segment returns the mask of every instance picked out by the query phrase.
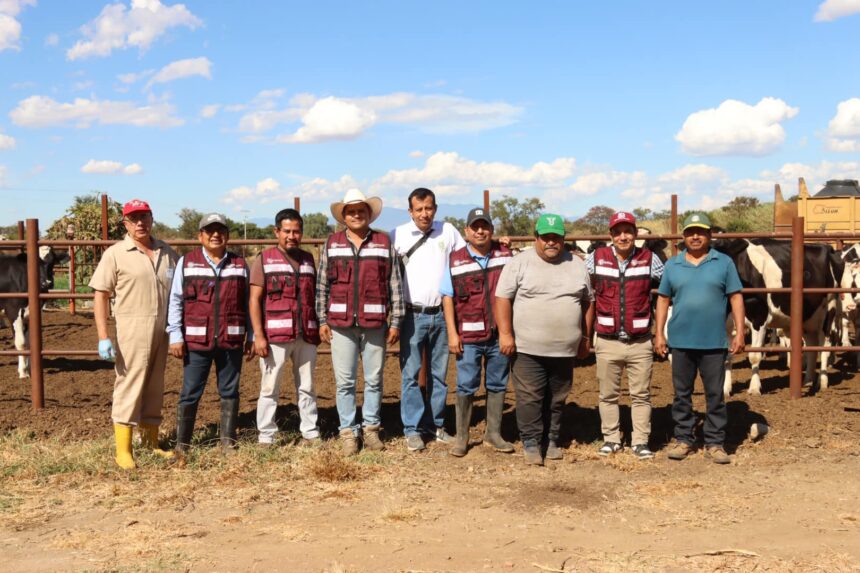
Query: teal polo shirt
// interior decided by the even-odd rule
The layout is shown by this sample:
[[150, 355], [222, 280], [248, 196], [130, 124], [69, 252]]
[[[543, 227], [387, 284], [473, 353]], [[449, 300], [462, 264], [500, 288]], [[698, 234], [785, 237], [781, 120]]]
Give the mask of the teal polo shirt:
[[697, 265], [690, 264], [685, 257], [685, 250], [667, 261], [658, 291], [659, 295], [670, 297], [672, 301], [672, 316], [668, 323], [668, 346], [681, 349], [717, 349], [729, 347], [725, 328], [728, 296], [743, 289], [734, 263], [728, 256], [711, 248], [707, 256]]

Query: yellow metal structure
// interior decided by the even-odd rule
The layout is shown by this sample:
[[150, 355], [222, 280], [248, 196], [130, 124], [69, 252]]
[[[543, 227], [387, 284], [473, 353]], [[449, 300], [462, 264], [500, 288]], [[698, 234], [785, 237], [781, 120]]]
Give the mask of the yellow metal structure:
[[860, 196], [832, 196], [818, 197], [810, 196], [804, 179], [799, 177], [799, 190], [797, 202], [788, 202], [784, 200], [779, 184], [775, 185], [774, 204], [774, 231], [791, 231], [791, 223], [794, 216], [804, 217], [806, 233], [821, 232], [849, 232], [853, 233], [860, 232], [860, 225], [858, 219], [860, 212]]

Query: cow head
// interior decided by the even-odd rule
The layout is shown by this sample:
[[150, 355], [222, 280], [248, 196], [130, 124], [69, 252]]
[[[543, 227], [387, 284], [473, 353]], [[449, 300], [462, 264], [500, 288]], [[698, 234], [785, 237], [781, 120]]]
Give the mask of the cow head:
[[[842, 288], [860, 288], [860, 261], [856, 262], [846, 263], [841, 283]], [[860, 293], [841, 293], [842, 304], [845, 311], [851, 311], [857, 308], [860, 303]]]
[[[56, 265], [66, 263], [69, 259], [68, 253], [62, 252], [58, 253], [50, 247], [40, 247], [39, 275], [40, 275], [39, 281], [40, 291], [45, 292], [49, 291], [54, 285], [54, 275], [53, 270]], [[18, 260], [26, 264], [27, 257], [26, 253], [17, 255]]]

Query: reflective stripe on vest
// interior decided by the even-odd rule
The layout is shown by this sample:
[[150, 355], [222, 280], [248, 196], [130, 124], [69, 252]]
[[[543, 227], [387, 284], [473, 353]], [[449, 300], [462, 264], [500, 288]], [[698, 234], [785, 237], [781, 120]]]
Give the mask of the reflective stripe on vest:
[[183, 258], [183, 336], [188, 349], [192, 351], [203, 351], [215, 348], [230, 349], [242, 348], [245, 340], [247, 315], [247, 294], [248, 268], [243, 258], [231, 252], [225, 253], [225, 260], [218, 273], [211, 266], [201, 249], [194, 249]]
[[293, 266], [282, 250], [276, 246], [263, 251], [260, 255], [264, 276], [264, 287], [265, 305], [264, 328], [268, 342], [279, 344], [294, 342], [300, 333], [303, 339], [309, 343], [316, 345], [320, 343], [318, 322], [315, 306], [316, 276], [313, 256], [305, 251], [298, 249], [290, 251], [290, 256], [296, 260], [297, 268]]
[[327, 323], [334, 327], [348, 327], [355, 326], [374, 328], [385, 326], [389, 307], [389, 281], [391, 269], [391, 255], [390, 240], [387, 234], [372, 230], [356, 252], [345, 231], [341, 231], [330, 236], [326, 244], [326, 251], [328, 258], [326, 271], [329, 284], [329, 303], [327, 311]]
[[449, 265], [454, 293], [453, 297], [458, 331], [464, 343], [475, 343], [489, 340], [494, 334], [495, 323], [492, 310], [495, 298], [495, 291], [502, 268], [512, 259], [511, 251], [494, 241], [491, 246], [490, 255], [486, 269], [482, 268], [465, 246], [452, 252], [449, 259]]
[[616, 257], [611, 247], [602, 247], [594, 250], [594, 282], [596, 321], [595, 330], [598, 334], [613, 335], [623, 331], [627, 334], [633, 336], [649, 333], [651, 325], [651, 313], [650, 296], [652, 252], [647, 249], [636, 249], [627, 262], [625, 270], [621, 273]]

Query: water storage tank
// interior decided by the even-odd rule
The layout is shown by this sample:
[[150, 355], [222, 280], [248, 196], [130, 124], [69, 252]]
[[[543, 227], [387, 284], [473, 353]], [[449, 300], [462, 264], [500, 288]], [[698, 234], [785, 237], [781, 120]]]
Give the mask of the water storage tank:
[[829, 180], [821, 191], [819, 191], [814, 197], [837, 197], [860, 196], [860, 187], [857, 180]]

